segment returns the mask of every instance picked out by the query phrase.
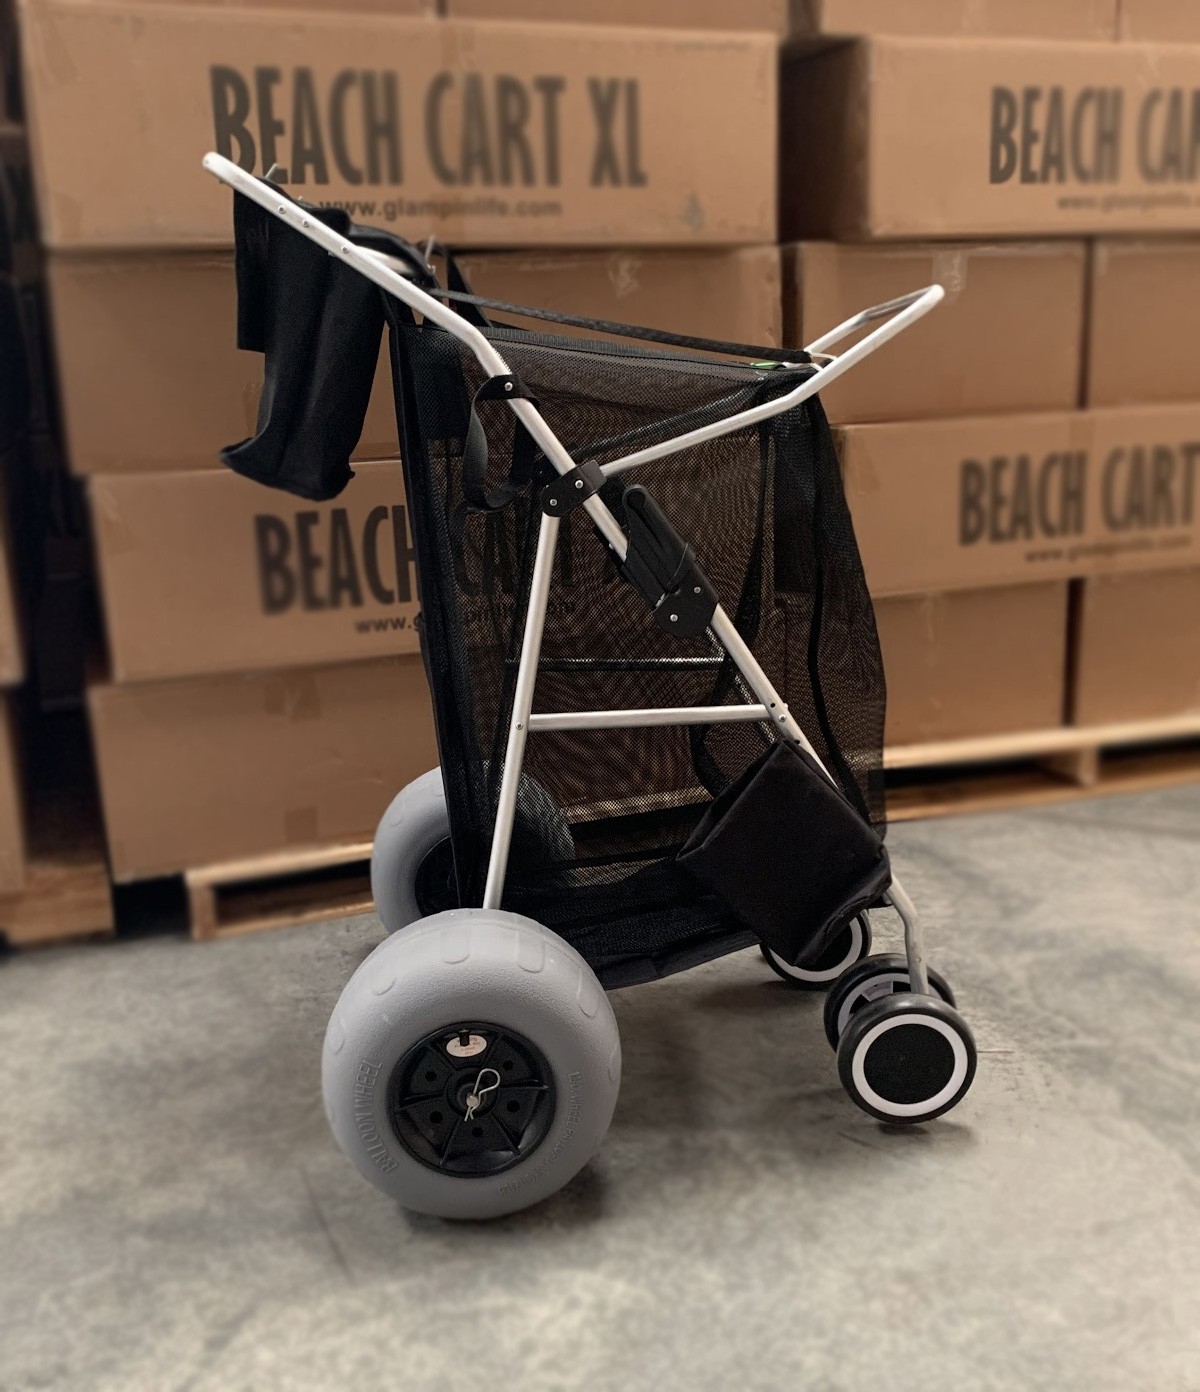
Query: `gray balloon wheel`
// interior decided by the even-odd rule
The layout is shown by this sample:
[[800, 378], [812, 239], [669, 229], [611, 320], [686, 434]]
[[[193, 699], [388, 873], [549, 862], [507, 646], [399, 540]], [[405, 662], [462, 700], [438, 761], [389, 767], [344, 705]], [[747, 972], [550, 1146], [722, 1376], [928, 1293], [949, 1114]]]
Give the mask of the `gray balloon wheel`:
[[417, 879], [426, 858], [450, 837], [445, 793], [440, 769], [435, 768], [410, 783], [397, 794], [378, 824], [371, 858], [371, 885], [377, 911], [387, 932], [394, 933], [421, 918], [424, 914], [416, 892]]
[[[412, 781], [396, 795], [378, 824], [372, 851], [371, 886], [377, 912], [387, 932], [394, 933], [436, 910], [456, 906], [449, 841], [450, 830], [445, 791], [439, 767]], [[547, 790], [533, 778], [522, 775], [518, 816], [514, 829], [514, 852], [536, 847], [537, 862], [570, 862], [574, 856], [574, 843], [569, 823]]]
[[410, 1210], [455, 1219], [489, 1219], [525, 1208], [562, 1189], [596, 1153], [609, 1126], [619, 1089], [621, 1058], [617, 1027], [609, 1000], [588, 964], [564, 940], [531, 920], [502, 910], [456, 909], [437, 914], [385, 939], [349, 980], [328, 1025], [323, 1056], [323, 1093], [330, 1126], [341, 1149], [374, 1186]]

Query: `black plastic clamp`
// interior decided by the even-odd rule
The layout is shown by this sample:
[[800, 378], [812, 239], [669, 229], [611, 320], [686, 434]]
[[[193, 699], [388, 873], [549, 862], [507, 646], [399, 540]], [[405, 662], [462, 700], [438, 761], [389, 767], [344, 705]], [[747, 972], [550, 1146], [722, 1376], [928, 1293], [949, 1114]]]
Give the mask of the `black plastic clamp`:
[[594, 495], [605, 485], [606, 477], [600, 465], [592, 460], [578, 465], [567, 473], [558, 476], [540, 491], [539, 500], [542, 511], [549, 516], [563, 517]]
[[682, 566], [678, 585], [665, 592], [653, 613], [655, 620], [664, 631], [683, 637], [695, 637], [705, 634], [719, 603], [717, 594], [699, 566], [689, 548], [688, 561]]
[[635, 486], [625, 490], [624, 501], [627, 523], [628, 551], [621, 568], [622, 575], [638, 589], [652, 608], [655, 621], [664, 631], [678, 637], [696, 637], [705, 633], [720, 602], [716, 591], [701, 569], [690, 546], [686, 545], [651, 496], [641, 487]]

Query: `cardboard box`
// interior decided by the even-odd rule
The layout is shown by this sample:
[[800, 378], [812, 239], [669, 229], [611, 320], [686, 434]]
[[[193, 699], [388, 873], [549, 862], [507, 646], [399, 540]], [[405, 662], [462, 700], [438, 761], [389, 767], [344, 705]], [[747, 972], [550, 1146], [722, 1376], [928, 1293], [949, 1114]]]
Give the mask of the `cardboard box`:
[[1200, 42], [1200, 14], [1193, 0], [1119, 0], [1118, 35], [1124, 41], [1145, 41], [1189, 44]]
[[[459, 261], [475, 292], [494, 299], [698, 336], [777, 347], [782, 340], [782, 294], [779, 249], [771, 245], [723, 250], [640, 250], [467, 253]], [[543, 333], [584, 333], [533, 319], [498, 313], [497, 318]]]
[[1169, 46], [877, 38], [787, 57], [781, 84], [781, 223], [784, 239], [1025, 236], [1200, 228], [1200, 128], [1191, 129], [1190, 94], [1200, 81], [1200, 50]]
[[90, 480], [89, 497], [112, 675], [120, 681], [313, 664], [418, 651], [415, 569], [399, 465], [389, 461], [361, 464], [345, 494], [331, 503], [311, 504], [221, 470], [154, 475], [97, 475]]
[[371, 838], [381, 815], [401, 787], [438, 763], [423, 665], [418, 657], [408, 657], [256, 675], [239, 674], [183, 681], [90, 686], [88, 702], [112, 871], [117, 881], [138, 879], [301, 846]]
[[[345, 11], [382, 16], [419, 16], [429, 18], [436, 17], [440, 11], [439, 0], [202, 0], [205, 5], [219, 9], [284, 9], [292, 11]], [[199, 0], [152, 0], [156, 5], [195, 5]]]
[[361, 221], [394, 227], [418, 241], [435, 232], [448, 245], [731, 244], [772, 241], [775, 236], [777, 49], [770, 35], [387, 18], [338, 12], [297, 15], [254, 10], [39, 0], [23, 10], [26, 89], [42, 221], [48, 245], [57, 248], [229, 245], [232, 233], [229, 197], [197, 168], [202, 154], [213, 148], [258, 171], [282, 165], [289, 191], [318, 202], [342, 201]]
[[830, 386], [821, 397], [831, 422], [882, 421], [996, 412], [1068, 409], [1078, 404], [1084, 331], [1085, 249], [1081, 242], [1026, 244], [794, 244], [783, 250], [785, 343], [802, 346], [867, 307], [935, 282], [946, 288], [946, 299], [929, 317]]
[[15, 715], [11, 696], [0, 694], [0, 896], [20, 893], [25, 886], [27, 853], [24, 821], [24, 802], [20, 771], [19, 744], [15, 727]]
[[1050, 728], [1062, 724], [1064, 713], [1067, 639], [1068, 582], [1057, 582], [886, 599], [876, 603], [876, 617], [884, 659], [888, 696], [885, 742], [889, 747]]
[[797, 35], [883, 35], [1076, 39], [1111, 41], [1116, 35], [1118, 0], [793, 0], [793, 27]]
[[1160, 239], [1139, 241], [1100, 240], [1092, 247], [1086, 394], [1089, 405], [1116, 405], [1164, 401], [1200, 401], [1200, 361], [1192, 342], [1200, 316], [1200, 239]]
[[[262, 357], [236, 349], [236, 293], [231, 254], [219, 252], [52, 256], [48, 265], [63, 414], [71, 468], [79, 474], [220, 467], [218, 450], [253, 433], [262, 386]], [[462, 258], [475, 290], [491, 297], [700, 335], [774, 344], [780, 341], [781, 294], [778, 250], [772, 246], [736, 249], [479, 253]], [[397, 433], [386, 341], [356, 458], [380, 458], [396, 454]]]
[[710, 30], [766, 31], [781, 37], [788, 33], [790, 0], [740, 0], [734, 5], [728, 0], [444, 0], [446, 14], [453, 19], [479, 19], [595, 23], [625, 26], [670, 27]]
[[1075, 724], [1088, 725], [1200, 715], [1200, 567], [1152, 574], [1092, 577], [1077, 586], [1074, 631], [1072, 711]]
[[[253, 434], [262, 390], [263, 357], [236, 348], [236, 287], [230, 253], [203, 253], [50, 257], [48, 275], [68, 457], [74, 473], [220, 468], [219, 450]], [[398, 436], [385, 345], [356, 458], [380, 458], [396, 454]]]
[[9, 485], [8, 474], [16, 460], [0, 460], [0, 687], [16, 686], [22, 681], [25, 673], [23, 630], [16, 581], [16, 572], [10, 528]]
[[836, 432], [848, 497], [871, 591], [878, 596], [1022, 583], [1117, 571], [1154, 570], [1200, 564], [1200, 405], [1168, 406], [839, 427]]

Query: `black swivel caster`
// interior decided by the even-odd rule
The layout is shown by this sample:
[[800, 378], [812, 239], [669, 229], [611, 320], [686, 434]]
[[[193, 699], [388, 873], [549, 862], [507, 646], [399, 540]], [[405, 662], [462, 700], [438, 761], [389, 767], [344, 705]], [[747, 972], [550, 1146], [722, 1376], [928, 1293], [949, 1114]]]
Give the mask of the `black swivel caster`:
[[933, 996], [898, 993], [878, 999], [855, 1014], [842, 1034], [837, 1053], [839, 1075], [846, 1090], [859, 1107], [876, 1119], [893, 1124], [912, 1124], [934, 1119], [954, 1107], [970, 1088], [976, 1069], [976, 1049], [971, 1031], [953, 1006]]
[[800, 966], [789, 964], [765, 945], [759, 945], [763, 958], [775, 973], [792, 988], [809, 991], [826, 991], [844, 972], [869, 954], [872, 940], [867, 914], [860, 914], [842, 929], [815, 962]]
[[[824, 1005], [824, 1027], [830, 1045], [835, 1051], [851, 1019], [870, 1004], [892, 995], [911, 991], [907, 957], [903, 954], [884, 954], [864, 958], [844, 972], [830, 989]], [[931, 990], [952, 1006], [957, 1002], [949, 985], [939, 972], [926, 968]]]

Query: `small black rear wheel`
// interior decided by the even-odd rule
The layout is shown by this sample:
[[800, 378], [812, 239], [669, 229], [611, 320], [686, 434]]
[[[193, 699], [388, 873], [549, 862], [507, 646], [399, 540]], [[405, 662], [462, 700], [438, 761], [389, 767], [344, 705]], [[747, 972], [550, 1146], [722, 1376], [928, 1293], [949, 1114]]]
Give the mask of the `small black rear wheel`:
[[877, 1120], [893, 1124], [912, 1124], [934, 1119], [956, 1106], [971, 1086], [976, 1070], [976, 1047], [969, 1027], [953, 1007], [933, 996], [897, 994], [877, 1000], [854, 1016], [843, 1035], [838, 1048], [838, 1069], [844, 1088], [857, 1105]]
[[[909, 993], [911, 989], [907, 957], [902, 954], [881, 954], [864, 958], [845, 972], [829, 990], [824, 1007], [824, 1027], [830, 1046], [836, 1050], [842, 1035], [853, 1017], [873, 1002], [895, 994]], [[950, 1005], [955, 1005], [954, 993], [945, 978], [933, 968], [927, 968], [930, 990]]]
[[836, 935], [816, 961], [800, 966], [790, 964], [765, 945], [759, 945], [763, 958], [775, 973], [790, 986], [796, 989], [810, 991], [823, 991], [828, 989], [841, 975], [870, 952], [872, 937], [868, 918], [865, 913], [857, 916]]

